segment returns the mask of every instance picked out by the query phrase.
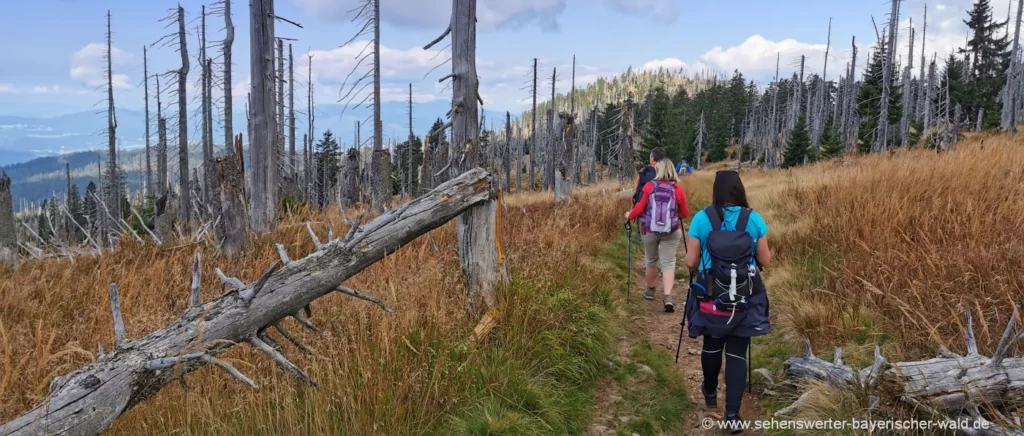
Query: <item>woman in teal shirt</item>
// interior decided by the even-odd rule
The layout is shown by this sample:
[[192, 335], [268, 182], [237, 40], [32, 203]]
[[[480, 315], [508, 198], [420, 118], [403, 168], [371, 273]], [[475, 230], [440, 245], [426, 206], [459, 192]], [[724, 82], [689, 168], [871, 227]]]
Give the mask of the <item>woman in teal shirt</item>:
[[[767, 296], [765, 291], [751, 297], [744, 314], [733, 323], [723, 322], [714, 313], [706, 314], [691, 291], [685, 316], [689, 322], [689, 337], [703, 336], [701, 362], [704, 379], [702, 389], [707, 408], [717, 408], [718, 379], [724, 356], [727, 360], [725, 375], [726, 393], [725, 421], [731, 434], [741, 432], [739, 412], [747, 375], [747, 356], [751, 337], [766, 334], [770, 331]], [[742, 210], [749, 208], [744, 187], [737, 171], [719, 171], [714, 182], [712, 208], [721, 211], [722, 230], [735, 231]], [[695, 215], [690, 225], [686, 264], [691, 272], [697, 271], [703, 283], [704, 273], [711, 268], [711, 258], [705, 247], [708, 236], [712, 231], [712, 225], [706, 211], [702, 210]], [[751, 248], [757, 266], [768, 266], [771, 257], [767, 240], [768, 226], [756, 211], [750, 211], [745, 230], [754, 242]]]

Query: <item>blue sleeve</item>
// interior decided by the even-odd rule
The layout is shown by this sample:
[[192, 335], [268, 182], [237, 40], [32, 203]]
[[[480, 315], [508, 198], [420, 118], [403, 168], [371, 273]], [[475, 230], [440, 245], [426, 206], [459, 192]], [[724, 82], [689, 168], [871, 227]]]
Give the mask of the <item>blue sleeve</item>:
[[701, 210], [696, 213], [691, 221], [689, 229], [689, 235], [693, 238], [703, 241], [711, 231], [711, 224], [704, 210]]
[[748, 223], [748, 230], [753, 238], [756, 240], [762, 238], [768, 233], [769, 229], [761, 215], [756, 211], [752, 211]]

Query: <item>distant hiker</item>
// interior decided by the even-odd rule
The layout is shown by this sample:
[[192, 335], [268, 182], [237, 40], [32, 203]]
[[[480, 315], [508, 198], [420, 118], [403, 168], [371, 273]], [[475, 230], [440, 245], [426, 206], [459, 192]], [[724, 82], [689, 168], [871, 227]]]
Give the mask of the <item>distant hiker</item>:
[[[678, 176], [671, 161], [663, 157], [654, 163], [655, 175], [653, 180], [643, 185], [638, 202], [634, 206], [626, 215], [628, 221], [640, 218], [640, 232], [644, 247], [646, 264], [646, 290], [643, 297], [648, 300], [653, 300], [657, 281], [658, 266], [660, 266], [663, 282], [663, 303], [665, 312], [674, 312], [674, 306], [671, 296], [675, 276], [676, 256], [682, 237], [682, 219], [687, 218], [689, 213], [685, 192], [678, 182]], [[652, 159], [656, 153], [652, 152]]]
[[689, 229], [690, 236], [686, 260], [687, 268], [699, 272], [691, 287], [684, 314], [689, 322], [689, 337], [694, 338], [704, 336], [701, 359], [704, 380], [702, 390], [707, 408], [717, 407], [717, 386], [724, 353], [727, 361], [725, 373], [726, 395], [725, 421], [731, 434], [741, 432], [739, 412], [743, 393], [747, 380], [747, 359], [751, 337], [770, 333], [769, 304], [759, 268], [769, 264], [771, 255], [766, 237], [768, 227], [761, 216], [750, 208], [740, 176], [736, 171], [718, 171], [714, 182], [712, 205], [695, 214]]
[[691, 174], [692, 171], [690, 166], [686, 160], [681, 160], [676, 167], [676, 171], [680, 176], [687, 175]]
[[658, 162], [666, 158], [666, 154], [662, 148], [653, 148], [650, 154], [650, 158], [649, 165], [644, 167], [640, 172], [637, 180], [637, 186], [633, 198], [633, 205], [637, 204], [640, 200], [643, 188], [646, 184], [655, 179], [656, 175], [656, 170], [655, 168]]

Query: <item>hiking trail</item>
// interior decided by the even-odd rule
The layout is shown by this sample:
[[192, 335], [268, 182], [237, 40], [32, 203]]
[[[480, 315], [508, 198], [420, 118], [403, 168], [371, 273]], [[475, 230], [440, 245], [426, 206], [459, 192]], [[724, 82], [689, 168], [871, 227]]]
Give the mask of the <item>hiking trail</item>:
[[[665, 313], [661, 299], [662, 291], [659, 285], [655, 300], [648, 301], [643, 298], [643, 254], [641, 249], [632, 255], [630, 296], [624, 308], [628, 332], [621, 332], [616, 338], [616, 362], [607, 362], [613, 366], [620, 365], [640, 368], [628, 377], [613, 376], [611, 382], [600, 385], [595, 392], [591, 425], [586, 433], [587, 436], [660, 434], [679, 434], [703, 436], [728, 434], [717, 426], [724, 417], [725, 395], [724, 364], [719, 377], [718, 408], [706, 410], [701, 392], [702, 374], [700, 358], [702, 338], [691, 339], [684, 334], [678, 363], [674, 362], [688, 282], [685, 277], [676, 281], [673, 291], [673, 301], [676, 305], [675, 312]], [[655, 414], [652, 419], [677, 422], [668, 426], [677, 430], [667, 432], [637, 424], [635, 417], [622, 410], [634, 407], [628, 404], [636, 395], [636, 389], [673, 389], [655, 384], [644, 385], [651, 379], [662, 381], [665, 377], [683, 380], [686, 394], [681, 416], [669, 417]], [[767, 418], [761, 409], [759, 398], [745, 391], [740, 416], [748, 422]], [[668, 353], [672, 360], [657, 360], [664, 365], [656, 365], [649, 361], [641, 362], [637, 355], [637, 348], [648, 344], [653, 351]], [[708, 417], [715, 421], [712, 429], [706, 429], [701, 425]], [[747, 435], [764, 435], [764, 431], [749, 429], [740, 434]], [[681, 248], [678, 255], [681, 266], [684, 254]], [[666, 401], [662, 398], [654, 401]]]

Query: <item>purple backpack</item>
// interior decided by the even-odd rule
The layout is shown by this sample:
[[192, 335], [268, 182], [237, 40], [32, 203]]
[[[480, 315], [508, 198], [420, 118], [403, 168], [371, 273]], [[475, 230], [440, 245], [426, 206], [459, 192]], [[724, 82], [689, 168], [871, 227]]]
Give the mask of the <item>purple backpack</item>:
[[658, 181], [653, 181], [654, 187], [649, 197], [646, 210], [641, 218], [641, 222], [647, 227], [651, 233], [664, 234], [669, 234], [676, 230], [679, 226], [678, 207], [676, 199], [674, 182], [666, 183], [661, 183]]

